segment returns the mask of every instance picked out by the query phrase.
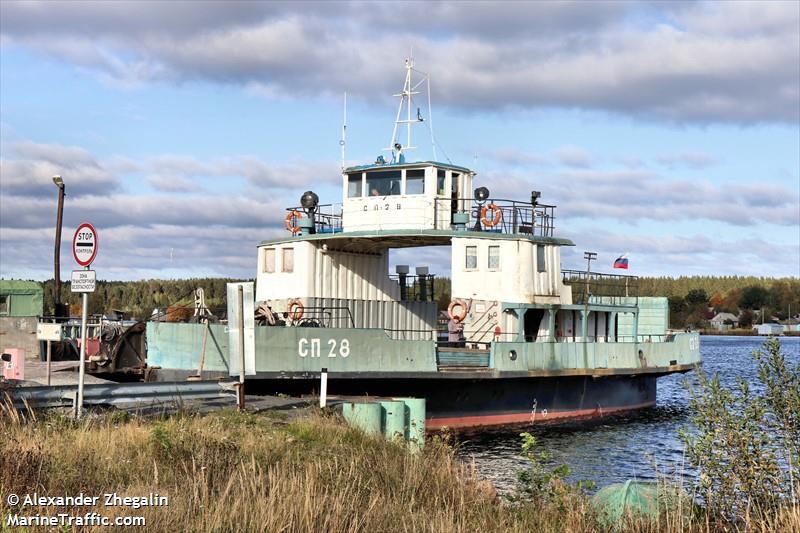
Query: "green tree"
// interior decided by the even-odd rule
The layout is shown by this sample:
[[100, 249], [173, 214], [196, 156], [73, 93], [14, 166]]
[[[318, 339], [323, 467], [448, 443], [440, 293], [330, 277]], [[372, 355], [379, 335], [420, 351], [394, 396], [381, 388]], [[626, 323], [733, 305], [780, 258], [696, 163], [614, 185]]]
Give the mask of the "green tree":
[[743, 289], [738, 304], [740, 308], [742, 308], [754, 310], [770, 304], [770, 293], [766, 288], [756, 285], [752, 285]]
[[693, 289], [689, 291], [685, 299], [690, 306], [695, 307], [701, 305], [707, 306], [709, 298], [705, 290], [701, 288], [697, 289]]
[[686, 327], [687, 308], [685, 300], [682, 296], [670, 296], [668, 299], [669, 310], [670, 328], [681, 329]]

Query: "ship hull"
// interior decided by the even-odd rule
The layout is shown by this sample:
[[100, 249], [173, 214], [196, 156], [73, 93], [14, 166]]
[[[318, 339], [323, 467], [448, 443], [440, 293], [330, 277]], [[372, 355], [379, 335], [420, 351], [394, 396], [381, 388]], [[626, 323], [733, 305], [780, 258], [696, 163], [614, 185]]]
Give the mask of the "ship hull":
[[[383, 330], [350, 328], [255, 327], [255, 371], [247, 375], [247, 391], [251, 394], [274, 394], [305, 395], [318, 393], [322, 369], [328, 372], [328, 396], [416, 397], [426, 399], [428, 429], [484, 427], [562, 422], [570, 419], [592, 418], [655, 406], [657, 377], [692, 370], [700, 360], [697, 334], [677, 333], [662, 342], [493, 342], [488, 350], [440, 348], [432, 341], [391, 339]], [[189, 375], [201, 375], [207, 379], [237, 375], [228, 369], [231, 351], [228, 344], [230, 332], [220, 325], [210, 325], [204, 344], [204, 326], [196, 324], [149, 323], [148, 328], [148, 364], [155, 380], [178, 380]]]
[[[426, 399], [426, 426], [428, 430], [476, 428], [557, 423], [570, 420], [598, 418], [618, 413], [651, 407], [656, 404], [656, 376], [636, 375], [632, 376], [537, 378], [450, 379], [328, 379], [328, 395], [335, 396], [417, 397]], [[265, 393], [314, 394], [319, 385], [319, 379], [268, 379], [248, 382], [249, 389]]]

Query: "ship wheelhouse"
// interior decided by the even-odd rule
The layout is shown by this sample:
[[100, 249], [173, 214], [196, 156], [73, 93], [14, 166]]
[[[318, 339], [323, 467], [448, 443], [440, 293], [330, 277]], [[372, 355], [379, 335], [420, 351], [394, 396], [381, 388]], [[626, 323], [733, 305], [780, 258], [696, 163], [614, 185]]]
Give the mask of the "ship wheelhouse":
[[380, 159], [375, 164], [348, 168], [343, 173], [342, 225], [351, 231], [398, 229], [450, 229], [452, 213], [469, 210], [471, 206], [467, 197], [472, 190], [473, 172], [467, 168], [436, 162], [425, 162], [394, 164], [387, 164]]

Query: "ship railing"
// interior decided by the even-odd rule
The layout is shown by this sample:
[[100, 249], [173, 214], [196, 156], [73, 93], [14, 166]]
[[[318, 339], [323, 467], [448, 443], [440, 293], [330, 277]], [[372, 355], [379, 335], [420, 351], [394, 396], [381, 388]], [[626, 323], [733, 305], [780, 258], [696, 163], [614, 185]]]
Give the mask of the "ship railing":
[[299, 319], [293, 321], [293, 325], [299, 327], [348, 327], [355, 328], [355, 322], [353, 318], [351, 310], [346, 306], [309, 306], [304, 308], [303, 316]]
[[437, 329], [410, 329], [406, 328], [400, 329], [386, 328], [382, 328], [386, 335], [393, 340], [413, 340], [436, 341], [438, 334]]
[[637, 276], [611, 274], [573, 270], [562, 270], [562, 282], [573, 287], [572, 294], [573, 302], [580, 304], [590, 303], [616, 305], [638, 305], [639, 280]]
[[578, 336], [574, 337], [570, 336], [552, 337], [548, 335], [526, 336], [521, 337], [515, 332], [502, 333], [491, 336], [491, 340], [474, 340], [469, 337], [473, 334], [482, 334], [482, 331], [465, 331], [459, 340], [450, 340], [446, 331], [426, 329], [400, 329], [382, 328], [390, 337], [398, 339], [435, 340], [437, 348], [447, 348], [490, 349], [493, 342], [561, 343], [579, 344], [586, 343], [649, 343], [670, 342], [674, 340], [674, 334], [666, 334], [612, 335], [589, 335], [585, 337]]
[[453, 225], [453, 214], [460, 212], [469, 213], [469, 219], [466, 230], [507, 234], [522, 234], [543, 237], [553, 237], [555, 224], [555, 206], [551, 205], [502, 199], [495, 199], [479, 200], [475, 198], [460, 198], [448, 199], [438, 198], [435, 204], [436, 213], [434, 217], [438, 229], [450, 229]]
[[400, 291], [400, 301], [435, 301], [435, 274], [416, 275], [398, 274], [396, 275], [389, 275], [390, 279], [398, 283]]
[[551, 337], [547, 335], [540, 335], [535, 338], [529, 336], [525, 338], [525, 342], [548, 343], [572, 343], [576, 344], [587, 343], [595, 344], [612, 343], [631, 343], [635, 342], [642, 343], [649, 343], [670, 342], [674, 340], [674, 335], [670, 334], [652, 334], [626, 335], [599, 335], [588, 335], [585, 337], [577, 336], [573, 339], [572, 335], [559, 337]]
[[[65, 339], [79, 339], [81, 336], [81, 317], [72, 317], [41, 316], [37, 319], [42, 323], [61, 323], [62, 337]], [[87, 338], [99, 337], [104, 324], [116, 322], [105, 318], [99, 314], [87, 315]]]
[[572, 335], [556, 337], [545, 334], [535, 335], [537, 336], [527, 335], [520, 336], [517, 332], [502, 333], [498, 335], [491, 334], [491, 341], [477, 340], [471, 340], [470, 334], [483, 335], [483, 331], [467, 332], [460, 341], [449, 341], [447, 332], [440, 332], [438, 346], [461, 346], [465, 345], [470, 346], [475, 344], [488, 347], [494, 342], [516, 342], [539, 343], [620, 343], [624, 342], [629, 343], [637, 342], [644, 343], [670, 342], [674, 340], [674, 334], [652, 334], [626, 335], [609, 335], [601, 334], [582, 337], [578, 335], [573, 338]]
[[461, 348], [470, 349], [489, 350], [491, 346], [492, 342], [480, 341], [473, 341], [466, 340], [462, 341], [438, 341], [436, 345], [437, 349], [440, 348]]
[[479, 349], [488, 349], [493, 342], [517, 342], [520, 336], [515, 332], [502, 332], [497, 335], [494, 331], [482, 330], [468, 330], [460, 332], [460, 340], [456, 341], [450, 340], [450, 333], [446, 330], [440, 332], [440, 336], [438, 346], [445, 347], [467, 347]]
[[[321, 204], [317, 206], [314, 215], [314, 233], [318, 234], [333, 233], [338, 233], [342, 232], [342, 203], [333, 203], [329, 204]], [[303, 206], [286, 207], [287, 215], [293, 212], [299, 212], [303, 218], [309, 216]]]

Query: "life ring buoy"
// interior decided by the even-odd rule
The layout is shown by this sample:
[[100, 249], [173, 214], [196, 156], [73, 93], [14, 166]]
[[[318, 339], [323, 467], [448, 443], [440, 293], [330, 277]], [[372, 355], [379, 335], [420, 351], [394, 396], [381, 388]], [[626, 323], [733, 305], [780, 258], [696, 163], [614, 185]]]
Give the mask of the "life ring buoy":
[[304, 305], [298, 300], [292, 300], [289, 304], [287, 309], [287, 313], [290, 318], [295, 321], [300, 320], [304, 314]]
[[[465, 319], [467, 312], [467, 305], [463, 300], [459, 299], [455, 299], [448, 305], [448, 316], [457, 322], [461, 322]], [[456, 307], [460, 307], [461, 311], [459, 313], [455, 313], [454, 310]]]
[[286, 228], [293, 234], [300, 232], [300, 228], [296, 221], [302, 217], [302, 213], [296, 210], [297, 209], [292, 209], [287, 215], [285, 219]]
[[[480, 213], [481, 217], [481, 221], [483, 225], [490, 228], [495, 226], [501, 222], [502, 218], [502, 210], [495, 204], [491, 203], [482, 207]], [[492, 213], [492, 218], [490, 219], [486, 218], [490, 210]]]

